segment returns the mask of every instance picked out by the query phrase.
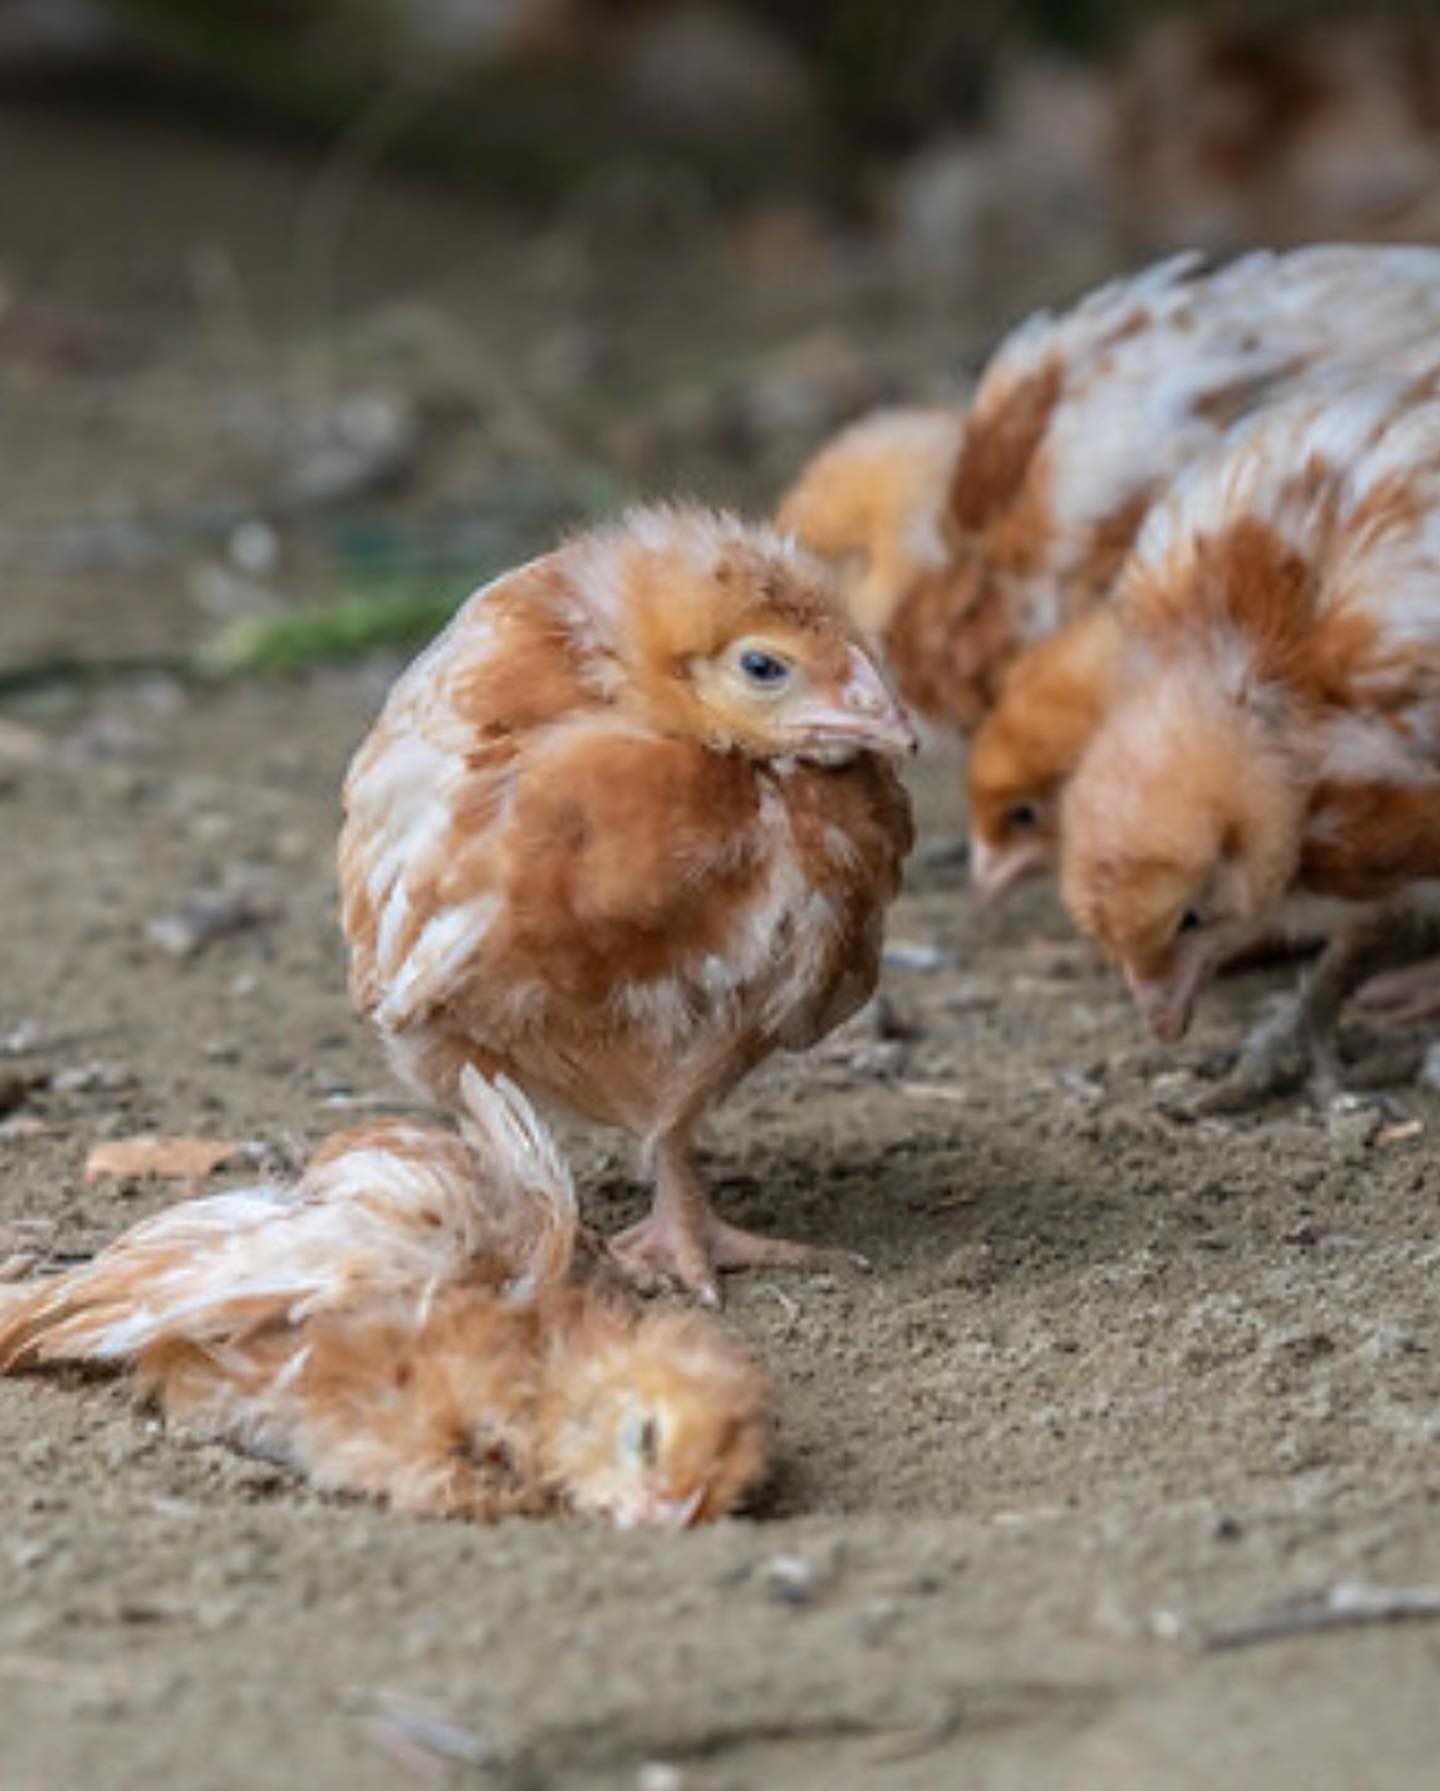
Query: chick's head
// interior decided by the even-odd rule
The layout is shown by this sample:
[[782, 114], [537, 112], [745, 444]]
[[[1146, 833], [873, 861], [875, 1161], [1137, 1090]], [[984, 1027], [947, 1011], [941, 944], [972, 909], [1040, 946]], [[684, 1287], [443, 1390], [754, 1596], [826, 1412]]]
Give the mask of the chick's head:
[[732, 1511], [763, 1476], [768, 1458], [770, 1392], [761, 1372], [715, 1322], [699, 1314], [651, 1309], [629, 1320], [612, 1313], [603, 1326], [583, 1325], [567, 1338], [548, 1402], [547, 1471], [577, 1511], [604, 1518], [625, 1529], [644, 1524], [680, 1529]]
[[611, 699], [645, 725], [759, 758], [794, 757], [822, 763], [843, 763], [866, 751], [898, 755], [914, 750], [914, 732], [871, 657], [846, 621], [820, 568], [782, 535], [710, 513], [677, 509], [636, 512], [603, 538], [580, 573], [599, 593], [591, 608], [606, 610], [613, 647], [607, 661]]
[[845, 428], [810, 460], [777, 508], [777, 523], [828, 564], [835, 576], [848, 612], [866, 636], [878, 636], [917, 577], [943, 566], [947, 555], [940, 524], [949, 477], [962, 435], [963, 415], [958, 408], [903, 407], [875, 410]]
[[965, 761], [972, 876], [981, 900], [996, 900], [1025, 878], [1050, 868], [1058, 855], [1061, 795], [1102, 718], [1108, 700], [1121, 632], [1109, 605], [1099, 605], [1022, 654], [1008, 673], [997, 702], [973, 738]]
[[1062, 893], [1075, 920], [1122, 970], [1140, 1015], [1157, 1037], [1168, 1041], [1184, 1036], [1200, 989], [1223, 960], [1261, 935], [1272, 922], [1297, 869], [1304, 789], [1282, 740], [1241, 709], [1205, 688], [1191, 689], [1182, 677], [1158, 680], [1107, 718], [1066, 791], [1062, 807]]

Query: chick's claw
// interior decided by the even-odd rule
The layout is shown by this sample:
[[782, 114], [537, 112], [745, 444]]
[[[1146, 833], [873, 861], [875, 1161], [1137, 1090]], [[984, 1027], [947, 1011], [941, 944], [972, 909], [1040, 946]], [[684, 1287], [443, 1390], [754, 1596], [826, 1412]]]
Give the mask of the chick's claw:
[[1242, 1047], [1235, 1068], [1224, 1079], [1203, 1093], [1194, 1104], [1195, 1114], [1203, 1117], [1245, 1113], [1308, 1085], [1322, 1105], [1341, 1090], [1341, 1068], [1333, 1033], [1314, 1030], [1303, 994], [1286, 1001], [1249, 1035]]

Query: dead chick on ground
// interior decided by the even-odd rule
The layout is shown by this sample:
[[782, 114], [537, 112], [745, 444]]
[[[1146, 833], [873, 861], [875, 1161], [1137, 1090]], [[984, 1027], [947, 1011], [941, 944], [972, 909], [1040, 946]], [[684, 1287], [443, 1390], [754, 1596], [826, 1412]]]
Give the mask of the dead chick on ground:
[[912, 750], [912, 730], [814, 563], [778, 533], [693, 508], [646, 508], [584, 536], [480, 590], [399, 681], [348, 774], [339, 863], [355, 1000], [377, 1025], [399, 1072], [425, 1095], [453, 1105], [463, 1069], [472, 1064], [641, 1140], [654, 1173], [653, 1213], [612, 1245], [639, 1283], [675, 1281], [714, 1301], [718, 1270], [761, 1264], [808, 1266], [833, 1262], [836, 1253], [743, 1232], [713, 1212], [696, 1169], [692, 1134], [706, 1111], [776, 1049], [806, 1049], [866, 1002], [877, 980], [882, 921], [912, 839], [909, 802], [890, 760]]
[[1188, 473], [1148, 520], [1117, 597], [1126, 642], [1112, 705], [1067, 790], [1062, 815], [1062, 891], [1075, 919], [1123, 971], [1140, 1014], [1163, 1040], [1183, 1035], [1199, 991], [1223, 959], [1277, 929], [1321, 935], [1330, 941], [1295, 1003], [1251, 1039], [1231, 1094], [1261, 1094], [1312, 1065], [1334, 1082], [1333, 1031], [1342, 999], [1373, 969], [1417, 957], [1435, 922], [1434, 879], [1440, 875], [1440, 396], [1432, 349], [1430, 369], [1326, 379], [1253, 420], [1213, 459]]
[[326, 1490], [375, 1497], [408, 1514], [476, 1520], [567, 1510], [629, 1524], [688, 1525], [730, 1512], [764, 1474], [770, 1393], [757, 1368], [713, 1318], [691, 1311], [643, 1307], [625, 1288], [574, 1273], [579, 1228], [571, 1178], [519, 1090], [461, 1074], [462, 1135], [393, 1121], [335, 1136], [316, 1152], [297, 1187], [263, 1185], [187, 1202], [144, 1220], [86, 1265], [0, 1290], [0, 1368], [11, 1373], [71, 1362], [133, 1370], [137, 1387], [175, 1428], [286, 1463]]

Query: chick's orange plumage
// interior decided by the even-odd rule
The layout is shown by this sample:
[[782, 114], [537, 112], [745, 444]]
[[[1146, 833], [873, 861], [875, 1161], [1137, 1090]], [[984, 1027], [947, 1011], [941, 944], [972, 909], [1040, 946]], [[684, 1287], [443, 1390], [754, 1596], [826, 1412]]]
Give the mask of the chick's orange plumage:
[[557, 1154], [517, 1089], [486, 1084], [472, 1069], [460, 1078], [464, 1137], [399, 1122], [340, 1135], [315, 1155], [297, 1189], [264, 1185], [182, 1204], [141, 1223], [89, 1263], [47, 1279], [0, 1290], [0, 1369], [13, 1371], [66, 1361], [134, 1367], [138, 1385], [176, 1426], [287, 1462], [325, 1488], [372, 1496], [413, 1514], [482, 1520], [566, 1508], [622, 1523], [691, 1524], [732, 1510], [764, 1472], [769, 1393], [757, 1369], [714, 1321], [700, 1314], [643, 1308], [622, 1290], [574, 1274], [578, 1227], [572, 1186]]
[[[1218, 445], [1228, 427], [1318, 367], [1348, 357], [1364, 360], [1429, 339], [1440, 325], [1440, 251], [1330, 244], [1284, 254], [1255, 253], [1212, 272], [1186, 254], [1097, 290], [1067, 312], [1036, 315], [1010, 334], [991, 357], [964, 414], [926, 432], [887, 425], [884, 414], [852, 426], [821, 451], [785, 500], [781, 515], [814, 550], [846, 563], [873, 616], [885, 617], [884, 652], [902, 695], [915, 711], [943, 729], [970, 736], [1008, 692], [1007, 671], [1024, 651], [1110, 592], [1150, 505], [1180, 470]], [[1016, 841], [1017, 867], [1011, 868], [998, 837], [981, 836], [981, 857], [997, 883], [1038, 862], [1033, 838]], [[1011, 747], [1028, 757], [1028, 729], [1048, 726], [1043, 709], [1017, 695], [1007, 725]], [[1079, 686], [1071, 675], [1057, 734], [1069, 730]], [[1010, 803], [1047, 805], [1045, 790], [1022, 793], [1011, 775]], [[1059, 739], [1037, 748], [1046, 766], [1067, 755]]]
[[972, 879], [982, 900], [997, 899], [1025, 878], [1053, 868], [1058, 849], [1060, 809], [1064, 787], [1107, 708], [1123, 639], [1114, 604], [1095, 604], [1020, 654], [1005, 677], [995, 704], [974, 735], [966, 755], [965, 774]]
[[867, 414], [827, 443], [808, 463], [776, 509], [777, 522], [835, 570], [850, 615], [869, 638], [883, 635], [898, 600], [929, 572], [943, 572], [948, 552], [940, 524], [945, 497], [965, 418], [959, 408], [886, 408]]
[[1214, 272], [1200, 272], [1194, 255], [1181, 256], [1096, 291], [1066, 314], [1035, 316], [1010, 335], [987, 364], [970, 407], [941, 517], [950, 553], [944, 574], [928, 574], [896, 607], [886, 638], [886, 652], [902, 693], [922, 715], [968, 734], [996, 700], [1004, 673], [1018, 652], [1109, 592], [1153, 499], [1179, 470], [1216, 445], [1228, 427], [1316, 365], [1422, 342], [1440, 326], [1440, 251], [1339, 245], [1249, 255]]
[[[1332, 940], [1312, 987], [1330, 1015], [1362, 967], [1413, 937], [1408, 921], [1428, 915], [1440, 862], [1440, 386], [1431, 349], [1409, 371], [1335, 376], [1261, 415], [1210, 461], [1191, 472], [1149, 519], [1117, 599], [1126, 643], [1111, 708], [1083, 758], [1063, 803], [1063, 889], [1073, 915], [1123, 969], [1141, 1013], [1162, 1038], [1183, 1032], [1198, 991], [1220, 960], [1274, 928], [1322, 929]], [[1315, 1038], [1317, 1009], [1302, 1002], [1296, 1023]]]
[[806, 1262], [814, 1253], [735, 1230], [710, 1210], [693, 1166], [691, 1136], [702, 1113], [772, 1051], [807, 1047], [863, 1003], [876, 982], [882, 916], [912, 837], [908, 801], [886, 758], [912, 746], [911, 729], [811, 563], [780, 535], [696, 510], [640, 510], [484, 588], [400, 680], [349, 773], [340, 857], [344, 926], [352, 950], [352, 987], [409, 1082], [449, 1103], [468, 1063], [642, 1139], [654, 1164], [658, 1192], [652, 1217], [616, 1242], [637, 1277], [674, 1278], [712, 1298], [715, 1270], [757, 1261]]

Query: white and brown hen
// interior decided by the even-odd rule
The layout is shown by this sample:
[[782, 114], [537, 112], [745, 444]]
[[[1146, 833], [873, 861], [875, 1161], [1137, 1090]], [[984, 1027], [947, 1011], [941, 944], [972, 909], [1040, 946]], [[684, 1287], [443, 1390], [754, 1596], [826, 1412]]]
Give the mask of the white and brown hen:
[[1234, 1093], [1263, 1092], [1312, 1060], [1326, 1068], [1341, 999], [1372, 968], [1413, 955], [1434, 923], [1440, 844], [1440, 377], [1432, 348], [1428, 368], [1325, 379], [1246, 425], [1223, 451], [1185, 477], [1148, 520], [1117, 596], [1125, 641], [1110, 708], [1066, 792], [1062, 824], [1063, 890], [1073, 916], [1123, 970], [1139, 1011], [1159, 1037], [1183, 1034], [1199, 990], [1221, 961], [1271, 931], [1292, 929], [1330, 939], [1295, 1006], [1251, 1041]]
[[888, 759], [912, 747], [912, 731], [812, 561], [775, 532], [696, 509], [640, 509], [484, 587], [399, 681], [349, 773], [339, 867], [356, 1002], [376, 1023], [401, 1074], [426, 1095], [451, 1105], [469, 1063], [643, 1141], [657, 1180], [653, 1213], [613, 1245], [638, 1280], [675, 1280], [713, 1301], [716, 1271], [752, 1263], [811, 1264], [834, 1254], [743, 1232], [712, 1212], [693, 1161], [693, 1129], [710, 1107], [775, 1049], [805, 1049], [863, 1004], [876, 984], [882, 919], [912, 837], [908, 800]]

